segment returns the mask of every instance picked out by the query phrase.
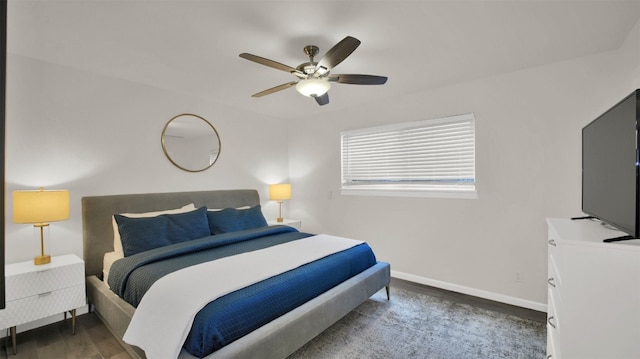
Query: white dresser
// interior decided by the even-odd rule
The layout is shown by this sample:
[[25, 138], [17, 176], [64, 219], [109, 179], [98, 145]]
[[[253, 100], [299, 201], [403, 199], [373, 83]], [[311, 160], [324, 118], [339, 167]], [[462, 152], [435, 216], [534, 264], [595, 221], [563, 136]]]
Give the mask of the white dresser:
[[33, 321], [69, 311], [72, 313], [72, 322], [73, 330], [75, 334], [75, 310], [86, 305], [84, 262], [75, 255], [53, 256], [50, 264], [34, 265], [33, 261], [29, 261], [5, 265], [6, 291], [6, 308], [0, 311], [0, 328], [10, 328], [15, 353], [16, 326]]
[[593, 220], [554, 219], [547, 219], [548, 229], [548, 304], [547, 327], [547, 358], [582, 359], [592, 358], [623, 359], [640, 358], [640, 240], [603, 243], [603, 239], [621, 236], [625, 233], [610, 229]]

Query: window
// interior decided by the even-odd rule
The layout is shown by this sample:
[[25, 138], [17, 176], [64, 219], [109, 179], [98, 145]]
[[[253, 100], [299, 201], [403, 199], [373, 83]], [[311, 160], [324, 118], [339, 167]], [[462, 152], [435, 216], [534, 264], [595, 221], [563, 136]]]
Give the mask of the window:
[[344, 132], [341, 133], [342, 159], [342, 194], [350, 194], [468, 198], [476, 198], [475, 185], [475, 119], [473, 113], [443, 118], [405, 123]]

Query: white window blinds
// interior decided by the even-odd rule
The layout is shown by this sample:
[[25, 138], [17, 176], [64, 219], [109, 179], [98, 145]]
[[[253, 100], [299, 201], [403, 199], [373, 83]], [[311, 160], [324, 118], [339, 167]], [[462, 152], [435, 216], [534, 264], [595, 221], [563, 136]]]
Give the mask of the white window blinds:
[[475, 119], [473, 113], [445, 118], [399, 124], [345, 132], [341, 133], [342, 153], [342, 189], [358, 189], [464, 191], [475, 191]]

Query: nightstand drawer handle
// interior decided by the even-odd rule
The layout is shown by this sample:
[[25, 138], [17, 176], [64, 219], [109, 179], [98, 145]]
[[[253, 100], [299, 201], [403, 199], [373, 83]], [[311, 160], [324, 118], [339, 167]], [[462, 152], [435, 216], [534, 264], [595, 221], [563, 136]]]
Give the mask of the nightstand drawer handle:
[[555, 329], [556, 327], [556, 326], [553, 322], [554, 319], [556, 319], [552, 316], [551, 315], [548, 319], [548, 324]]
[[557, 245], [554, 239], [549, 239], [548, 241], [549, 245], [556, 246], [557, 246]]
[[52, 293], [50, 290], [49, 292], [45, 292], [45, 293], [38, 294], [38, 297], [44, 297], [52, 294]]
[[548, 279], [548, 283], [550, 286], [555, 288], [556, 286], [555, 282], [554, 284], [554, 279], [553, 277]]

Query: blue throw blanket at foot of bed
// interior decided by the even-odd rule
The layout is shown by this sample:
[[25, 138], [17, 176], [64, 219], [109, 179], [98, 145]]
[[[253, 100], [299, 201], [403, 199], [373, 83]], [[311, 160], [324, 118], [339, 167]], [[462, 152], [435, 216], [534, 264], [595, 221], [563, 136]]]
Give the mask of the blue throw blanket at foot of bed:
[[210, 303], [201, 310], [196, 317], [192, 328], [184, 345], [185, 349], [194, 356], [203, 357], [245, 335], [308, 301], [377, 263], [375, 257], [368, 244], [362, 244], [352, 248], [329, 256], [280, 275], [268, 279], [224, 296]]

